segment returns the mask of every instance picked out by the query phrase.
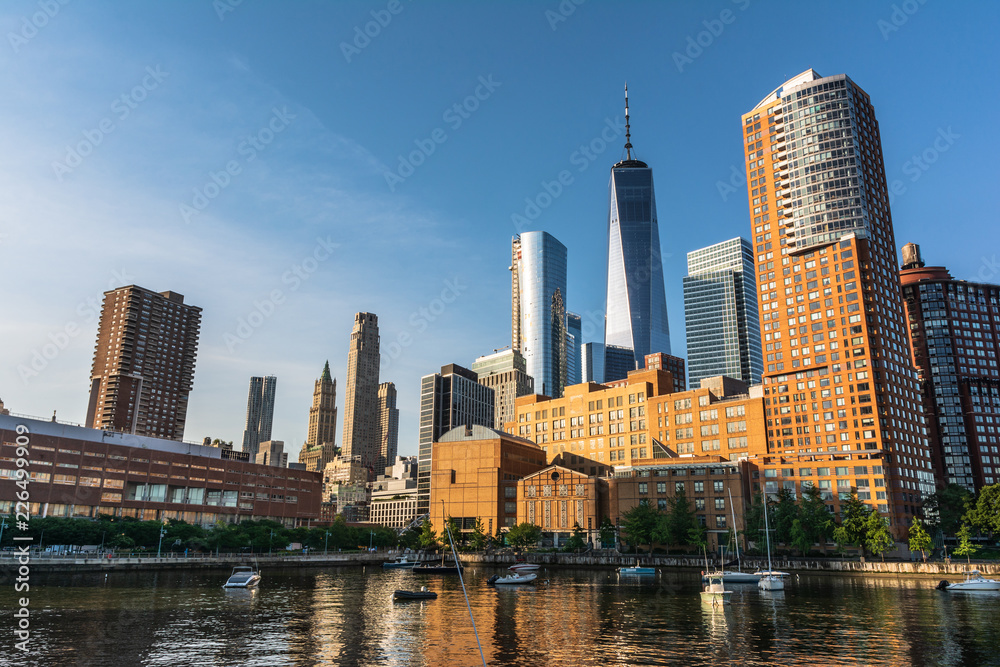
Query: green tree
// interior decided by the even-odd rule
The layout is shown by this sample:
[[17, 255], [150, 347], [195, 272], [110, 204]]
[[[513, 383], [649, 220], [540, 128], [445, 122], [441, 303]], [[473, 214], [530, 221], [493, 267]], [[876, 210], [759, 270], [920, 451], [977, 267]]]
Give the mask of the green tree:
[[611, 522], [609, 517], [605, 516], [601, 521], [599, 528], [599, 532], [602, 548], [613, 548], [615, 545], [615, 527]]
[[803, 556], [807, 555], [814, 542], [802, 519], [796, 518], [793, 523], [790, 533], [790, 544], [800, 551]]
[[419, 538], [419, 544], [422, 549], [435, 550], [440, 547], [436, 531], [433, 530], [432, 524], [429, 519], [425, 519], [422, 528]]
[[567, 541], [564, 548], [568, 551], [576, 551], [585, 548], [584, 531], [577, 521], [576, 523], [575, 521], [572, 535]]
[[422, 531], [415, 527], [407, 527], [399, 536], [398, 543], [402, 548], [417, 549], [421, 548], [421, 537]]
[[878, 555], [884, 560], [884, 553], [894, 547], [895, 543], [889, 529], [888, 520], [880, 515], [876, 512], [871, 512], [867, 517], [864, 543], [873, 554]]
[[774, 504], [771, 513], [773, 535], [772, 546], [774, 541], [786, 544], [790, 544], [792, 540], [792, 528], [794, 523], [799, 517], [799, 509], [792, 491], [788, 489], [782, 488], [777, 493], [777, 500]]
[[815, 486], [809, 486], [803, 493], [800, 503], [799, 514], [802, 529], [808, 537], [811, 543], [823, 544], [829, 541], [836, 526], [834, 517], [823, 499], [820, 490]]
[[451, 541], [449, 538], [449, 532], [457, 550], [463, 541], [463, 535], [461, 530], [461, 526], [458, 520], [450, 516], [447, 519], [447, 530], [443, 531], [441, 536], [442, 540], [447, 548], [451, 549]]
[[686, 543], [689, 545], [694, 546], [699, 550], [704, 550], [707, 546], [707, 531], [705, 527], [697, 523], [689, 528], [686, 537]]
[[842, 525], [835, 528], [832, 534], [838, 553], [843, 557], [846, 551], [846, 547], [852, 544], [851, 540], [851, 536], [848, 530]]
[[525, 548], [536, 545], [541, 538], [541, 528], [533, 524], [527, 522], [523, 522], [512, 527], [508, 531], [506, 537], [507, 542], [512, 546], [516, 548]]
[[751, 505], [746, 509], [744, 517], [744, 529], [742, 532], [744, 536], [747, 549], [759, 552], [761, 547], [764, 543], [763, 527], [764, 523], [764, 517], [763, 513], [764, 503], [762, 493], [758, 493], [754, 495]]
[[922, 560], [926, 561], [926, 552], [932, 547], [932, 539], [919, 518], [915, 518], [912, 523], [909, 529], [909, 549], [912, 551], [920, 551]]
[[945, 536], [956, 535], [962, 523], [965, 515], [974, 499], [973, 495], [964, 487], [956, 484], [950, 484], [946, 487], [936, 492], [927, 498], [923, 504], [924, 515], [928, 526], [940, 531]]
[[856, 492], [852, 491], [849, 498], [841, 504], [842, 519], [841, 524], [843, 531], [841, 535], [845, 539], [843, 543], [861, 547], [863, 555], [866, 546], [865, 539], [868, 528], [868, 519], [872, 511], [869, 507], [859, 500]]
[[633, 547], [643, 544], [648, 544], [651, 550], [653, 539], [653, 533], [656, 529], [660, 514], [651, 506], [647, 500], [643, 499], [634, 507], [624, 513], [622, 517], [622, 531], [625, 537]]
[[996, 535], [1000, 535], [1000, 483], [981, 488], [975, 501], [967, 512], [967, 520], [972, 526], [985, 533]]
[[971, 531], [969, 526], [963, 523], [957, 532], [958, 542], [958, 546], [954, 549], [953, 554], [960, 556], [966, 556], [968, 561], [979, 550], [978, 546], [972, 543], [971, 538]]
[[482, 520], [478, 517], [476, 517], [473, 527], [473, 529], [470, 540], [470, 546], [477, 551], [481, 551], [485, 549], [488, 537], [485, 532], [485, 528]]
[[670, 500], [670, 504], [665, 532], [671, 545], [683, 545], [690, 544], [689, 539], [690, 529], [700, 527], [692, 505], [683, 492], [676, 495]]

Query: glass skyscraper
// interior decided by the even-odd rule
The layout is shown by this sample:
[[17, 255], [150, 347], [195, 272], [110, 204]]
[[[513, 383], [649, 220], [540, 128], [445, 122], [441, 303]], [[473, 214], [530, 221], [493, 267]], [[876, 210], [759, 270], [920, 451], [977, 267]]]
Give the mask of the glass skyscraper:
[[582, 336], [582, 318], [578, 314], [567, 312], [567, 385], [574, 385], [582, 382], [581, 358]]
[[534, 380], [535, 391], [550, 397], [561, 397], [563, 388], [567, 382], [567, 319], [566, 314], [567, 248], [548, 232], [527, 232], [514, 237], [512, 243], [512, 349], [524, 356], [527, 372]]
[[697, 388], [703, 378], [723, 375], [739, 379], [749, 384], [760, 384], [763, 365], [752, 245], [747, 239], [735, 238], [688, 253], [688, 275], [683, 281], [688, 363], [689, 386]]
[[632, 349], [637, 368], [643, 366], [645, 355], [656, 352], [671, 353], [652, 171], [646, 163], [632, 158], [628, 117], [628, 100], [626, 91], [626, 159], [612, 166], [609, 188], [609, 231], [605, 337], [605, 344]]

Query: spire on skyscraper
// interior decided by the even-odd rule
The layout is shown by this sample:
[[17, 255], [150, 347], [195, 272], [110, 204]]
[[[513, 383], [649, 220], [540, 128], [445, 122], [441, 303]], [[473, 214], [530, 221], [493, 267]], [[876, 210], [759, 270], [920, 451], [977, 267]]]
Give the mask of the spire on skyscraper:
[[328, 360], [327, 360], [324, 367], [320, 380], [323, 382], [332, 382], [332, 379]]
[[627, 153], [626, 160], [632, 160], [631, 155], [632, 145], [630, 141], [629, 107], [628, 100], [628, 93], [627, 80], [625, 86], [625, 109], [626, 131], [626, 139], [625, 148]]

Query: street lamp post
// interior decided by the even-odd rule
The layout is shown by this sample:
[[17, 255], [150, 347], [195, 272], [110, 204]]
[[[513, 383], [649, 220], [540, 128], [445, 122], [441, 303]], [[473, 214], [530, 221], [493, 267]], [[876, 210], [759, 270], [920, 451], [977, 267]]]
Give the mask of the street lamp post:
[[166, 531], [166, 526], [161, 526], [159, 533], [159, 537], [157, 554], [157, 558], [159, 558], [161, 553], [162, 539]]
[[370, 531], [370, 537], [369, 552], [371, 552], [372, 548], [372, 544], [374, 532], [372, 531]]
[[274, 533], [273, 529], [270, 530], [269, 541], [269, 549], [268, 553], [270, 557], [272, 552], [272, 548], [273, 534]]
[[103, 547], [105, 540], [106, 532], [108, 531], [102, 531], [102, 539], [99, 551], [103, 554]]
[[6, 519], [7, 518], [4, 517], [0, 518], [0, 543], [2, 543], [2, 538], [4, 529], [6, 526]]
[[328, 530], [324, 532], [326, 533], [325, 534], [324, 555], [327, 555], [328, 551], [328, 539], [330, 535], [330, 533]]

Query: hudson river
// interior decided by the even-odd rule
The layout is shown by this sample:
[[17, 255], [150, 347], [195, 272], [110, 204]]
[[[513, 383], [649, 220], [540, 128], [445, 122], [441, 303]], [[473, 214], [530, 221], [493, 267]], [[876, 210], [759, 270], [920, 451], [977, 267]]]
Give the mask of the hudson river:
[[[722, 609], [701, 604], [698, 573], [665, 570], [654, 576], [621, 576], [611, 571], [541, 570], [538, 585], [491, 589], [484, 581], [499, 570], [467, 567], [466, 582], [480, 641], [488, 665], [935, 665], [1000, 665], [1000, 593], [960, 594], [935, 591], [936, 580], [812, 575], [792, 578], [784, 592], [765, 594], [750, 586], [734, 586], [733, 603]], [[482, 664], [457, 575], [417, 575], [405, 570], [343, 568], [264, 570], [260, 588], [255, 592], [222, 590], [228, 571], [203, 571], [31, 576], [29, 654], [14, 650], [12, 611], [19, 596], [6, 582], [0, 590], [3, 629], [0, 665], [261, 665], [400, 665], [461, 666]], [[433, 601], [394, 603], [389, 599], [394, 589], [417, 589], [424, 584], [440, 595]]]

